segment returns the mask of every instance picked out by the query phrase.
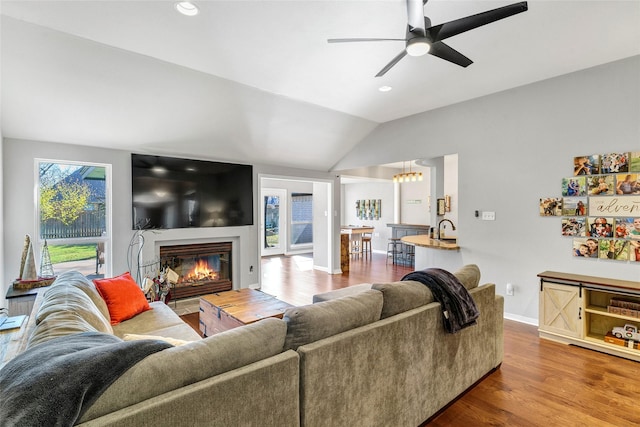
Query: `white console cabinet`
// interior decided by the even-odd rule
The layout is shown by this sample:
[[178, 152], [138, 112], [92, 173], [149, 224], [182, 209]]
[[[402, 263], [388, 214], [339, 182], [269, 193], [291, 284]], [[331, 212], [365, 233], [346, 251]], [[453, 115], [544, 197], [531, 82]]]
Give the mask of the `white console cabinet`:
[[611, 279], [549, 271], [540, 273], [539, 332], [540, 337], [567, 344], [571, 344], [634, 360], [640, 362], [640, 349], [637, 341], [627, 341], [623, 346], [612, 342], [624, 342], [624, 340], [616, 339], [610, 334], [614, 327], [634, 326], [640, 330], [640, 310], [628, 310], [610, 309], [613, 300], [624, 301], [634, 304], [640, 304], [640, 282]]

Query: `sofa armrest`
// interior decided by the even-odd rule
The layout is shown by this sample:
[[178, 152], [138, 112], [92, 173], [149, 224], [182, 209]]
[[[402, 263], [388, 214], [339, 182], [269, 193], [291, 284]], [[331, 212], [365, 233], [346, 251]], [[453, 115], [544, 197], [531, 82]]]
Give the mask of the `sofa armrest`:
[[502, 362], [504, 357], [504, 298], [502, 295], [496, 294], [495, 298], [496, 308], [496, 337], [496, 356], [495, 367], [499, 366]]

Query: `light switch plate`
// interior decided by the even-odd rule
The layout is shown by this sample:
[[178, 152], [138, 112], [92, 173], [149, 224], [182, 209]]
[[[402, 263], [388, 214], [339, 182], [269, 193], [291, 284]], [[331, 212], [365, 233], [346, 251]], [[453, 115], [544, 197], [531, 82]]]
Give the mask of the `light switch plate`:
[[491, 212], [487, 211], [486, 212], [482, 212], [482, 220], [488, 220], [492, 221], [495, 220], [495, 212]]

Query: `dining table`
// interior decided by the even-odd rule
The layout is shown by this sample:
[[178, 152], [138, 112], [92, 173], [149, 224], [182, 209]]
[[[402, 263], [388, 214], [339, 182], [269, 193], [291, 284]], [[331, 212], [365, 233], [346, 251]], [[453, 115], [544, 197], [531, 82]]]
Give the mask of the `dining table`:
[[[349, 241], [350, 255], [359, 255], [362, 250], [362, 240], [363, 234], [368, 233], [373, 233], [374, 227], [370, 226], [344, 225], [341, 228], [341, 235], [349, 235]], [[357, 247], [357, 251], [354, 251], [353, 247]], [[357, 245], [353, 244], [357, 242]]]

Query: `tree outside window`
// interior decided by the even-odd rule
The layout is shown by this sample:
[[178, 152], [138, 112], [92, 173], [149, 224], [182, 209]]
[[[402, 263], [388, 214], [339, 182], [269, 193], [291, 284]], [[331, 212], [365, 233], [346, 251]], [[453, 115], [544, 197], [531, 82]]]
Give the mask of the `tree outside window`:
[[41, 247], [47, 242], [51, 262], [56, 274], [72, 269], [77, 270], [88, 276], [103, 276], [106, 262], [105, 248], [108, 243], [107, 186], [109, 167], [105, 165], [81, 164], [38, 161], [38, 204], [39, 242]]

